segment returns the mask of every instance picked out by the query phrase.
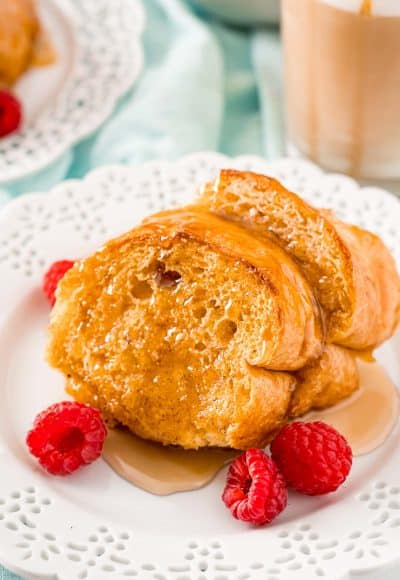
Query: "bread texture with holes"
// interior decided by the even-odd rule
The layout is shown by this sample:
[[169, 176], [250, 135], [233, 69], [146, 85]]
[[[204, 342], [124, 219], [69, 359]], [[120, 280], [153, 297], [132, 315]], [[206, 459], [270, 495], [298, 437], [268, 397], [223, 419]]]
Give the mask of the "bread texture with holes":
[[26, 69], [30, 63], [39, 29], [39, 24], [33, 0], [0, 0], [0, 86], [12, 86]]
[[289, 191], [275, 179], [254, 173], [223, 169], [215, 182], [206, 186], [199, 202], [212, 211], [227, 219], [235, 221], [254, 231], [262, 233], [284, 249], [296, 261], [315, 292], [326, 318], [327, 330], [327, 341], [355, 349], [373, 349], [392, 335], [398, 323], [400, 308], [400, 281], [392, 256], [382, 241], [376, 236], [364, 230], [341, 222], [330, 213], [315, 209], [294, 193]]
[[311, 289], [290, 257], [274, 244], [266, 242], [237, 225], [202, 211], [187, 209], [160, 214], [123, 236], [106, 244], [99, 252], [75, 265], [65, 276], [57, 291], [57, 300], [51, 318], [48, 361], [68, 377], [69, 392], [78, 400], [92, 404], [99, 408], [109, 420], [124, 425], [141, 437], [188, 448], [211, 446], [242, 448], [264, 444], [270, 436], [286, 419], [296, 378], [282, 369], [296, 371], [322, 354], [322, 334], [319, 315]]

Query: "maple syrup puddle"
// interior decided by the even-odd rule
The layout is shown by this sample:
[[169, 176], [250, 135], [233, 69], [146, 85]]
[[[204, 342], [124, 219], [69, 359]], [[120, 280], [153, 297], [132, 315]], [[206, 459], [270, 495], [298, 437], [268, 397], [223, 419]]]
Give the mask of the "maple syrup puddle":
[[347, 399], [335, 406], [319, 411], [313, 411], [303, 418], [306, 421], [321, 420], [337, 429], [347, 440], [352, 448], [354, 456], [360, 456], [371, 452], [384, 443], [394, 427], [399, 417], [399, 392], [384, 369], [378, 363], [370, 364], [359, 359], [358, 363], [360, 375], [360, 389]]
[[[165, 447], [157, 443], [144, 440], [123, 429], [110, 429], [103, 452], [103, 457], [113, 470], [123, 478], [145, 491], [158, 495], [168, 495], [173, 493], [198, 489], [210, 483], [221, 469], [235, 458], [239, 452], [234, 450], [207, 448], [197, 450], [187, 450], [177, 447]], [[354, 457], [371, 452], [384, 443], [399, 418], [399, 393], [383, 368], [375, 363], [368, 363], [361, 360], [358, 362], [360, 373], [360, 389], [346, 400], [333, 407], [319, 411], [313, 411], [302, 419], [306, 421], [321, 420], [335, 427], [347, 440], [352, 448]]]
[[107, 437], [103, 452], [103, 457], [113, 470], [123, 478], [140, 488], [156, 495], [167, 495], [178, 492], [194, 490], [203, 487], [213, 480], [218, 472], [234, 458], [240, 452], [229, 449], [207, 448], [196, 450], [187, 450], [178, 447], [166, 446], [153, 442], [144, 440], [123, 429], [110, 429]]

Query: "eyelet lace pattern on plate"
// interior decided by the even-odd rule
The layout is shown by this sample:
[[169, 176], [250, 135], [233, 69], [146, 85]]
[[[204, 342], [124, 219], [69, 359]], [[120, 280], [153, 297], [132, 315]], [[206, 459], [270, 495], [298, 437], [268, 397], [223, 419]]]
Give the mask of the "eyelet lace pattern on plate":
[[139, 0], [71, 0], [79, 18], [77, 36], [79, 58], [69, 82], [53, 106], [41, 115], [35, 124], [7, 138], [0, 140], [0, 183], [5, 183], [17, 179], [44, 168], [61, 156], [69, 147], [78, 142], [99, 127], [111, 112], [117, 101], [128, 89], [137, 78], [142, 67], [143, 57], [140, 38], [144, 25], [144, 12]]
[[[398, 557], [400, 541], [400, 471], [392, 448], [394, 459], [385, 463], [376, 479], [369, 479], [356, 494], [343, 492], [335, 505], [310, 513], [308, 517], [254, 531], [238, 523], [237, 532], [215, 537], [157, 537], [156, 529], [151, 537], [116, 527], [113, 522], [105, 521], [45, 486], [34, 470], [30, 473], [21, 469], [16, 458], [8, 458], [4, 476], [0, 481], [0, 560], [22, 574], [48, 578], [56, 576], [62, 580], [86, 579], [93, 580], [135, 578], [142, 580], [303, 580], [307, 578], [351, 578], [353, 573], [385, 566]], [[0, 216], [0, 279], [8, 283], [0, 287], [1, 302], [5, 309], [40, 281], [44, 268], [55, 259], [73, 257], [83, 245], [89, 253], [110, 237], [125, 231], [148, 213], [191, 201], [196, 188], [206, 180], [213, 178], [222, 166], [256, 170], [273, 175], [318, 206], [333, 208], [340, 217], [368, 228], [380, 235], [391, 248], [400, 267], [400, 205], [397, 199], [377, 188], [361, 188], [349, 178], [325, 174], [305, 161], [282, 160], [270, 163], [255, 157], [229, 158], [213, 153], [191, 155], [175, 163], [151, 163], [139, 168], [111, 167], [98, 170], [82, 182], [65, 182], [48, 195], [36, 194], [17, 199]], [[0, 454], [6, 455], [7, 451], [0, 440]], [[399, 447], [398, 433], [392, 445]], [[65, 247], [69, 247], [70, 255], [65, 256]]]

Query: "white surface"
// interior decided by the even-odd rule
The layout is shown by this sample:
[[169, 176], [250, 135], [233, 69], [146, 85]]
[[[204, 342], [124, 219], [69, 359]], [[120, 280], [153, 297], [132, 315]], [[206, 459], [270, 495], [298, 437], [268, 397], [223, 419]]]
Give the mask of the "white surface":
[[267, 23], [275, 23], [279, 21], [280, 4], [279, 0], [195, 0], [198, 4], [202, 6], [219, 17], [231, 23], [242, 25], [259, 25]]
[[[141, 580], [217, 580], [260, 579], [304, 580], [323, 576], [330, 580], [357, 578], [382, 579], [391, 569], [400, 572], [400, 501], [399, 424], [383, 446], [368, 456], [357, 458], [349, 480], [337, 494], [314, 498], [291, 494], [288, 508], [271, 526], [255, 530], [231, 518], [220, 499], [225, 473], [203, 490], [156, 498], [122, 481], [102, 460], [68, 478], [54, 478], [41, 471], [25, 450], [24, 438], [35, 414], [50, 403], [64, 398], [62, 377], [46, 366], [43, 357], [49, 308], [39, 288], [44, 269], [55, 259], [80, 257], [89, 253], [109, 238], [131, 227], [148, 213], [192, 200], [195, 187], [216, 175], [218, 168], [231, 166], [258, 170], [274, 175], [317, 205], [334, 208], [339, 216], [376, 231], [391, 246], [400, 266], [400, 202], [379, 189], [361, 189], [350, 178], [325, 175], [309, 162], [289, 160], [268, 163], [259, 158], [245, 157], [231, 160], [214, 153], [194, 155], [172, 164], [157, 162], [139, 168], [115, 167], [100, 169], [82, 182], [65, 182], [48, 195], [38, 194], [17, 199], [0, 214], [0, 339], [0, 448], [2, 471], [0, 481], [0, 562], [28, 578], [115, 580], [134, 576]], [[399, 386], [400, 382], [399, 338], [390, 340], [379, 352], [379, 357]]]
[[144, 24], [144, 12], [139, 0], [44, 0], [39, 0], [40, 14], [56, 47], [58, 57], [56, 63], [48, 67], [34, 68], [22, 77], [16, 87], [16, 92], [23, 101], [26, 117], [21, 131], [0, 140], [0, 185], [21, 178], [46, 167], [57, 159], [70, 147], [94, 131], [110, 114], [118, 100], [130, 87], [138, 77], [143, 63], [143, 54], [140, 38]]

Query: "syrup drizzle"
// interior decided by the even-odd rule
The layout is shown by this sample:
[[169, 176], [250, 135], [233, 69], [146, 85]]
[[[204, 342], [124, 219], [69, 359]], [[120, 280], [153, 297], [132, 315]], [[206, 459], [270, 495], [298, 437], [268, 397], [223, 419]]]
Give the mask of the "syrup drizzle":
[[122, 429], [111, 429], [108, 434], [103, 452], [103, 457], [110, 466], [122, 477], [138, 487], [156, 495], [168, 495], [173, 493], [198, 489], [209, 483], [223, 467], [232, 461], [238, 452], [233, 450], [210, 448], [205, 448], [197, 450], [185, 450], [179, 447], [165, 446], [150, 441], [146, 441]]

